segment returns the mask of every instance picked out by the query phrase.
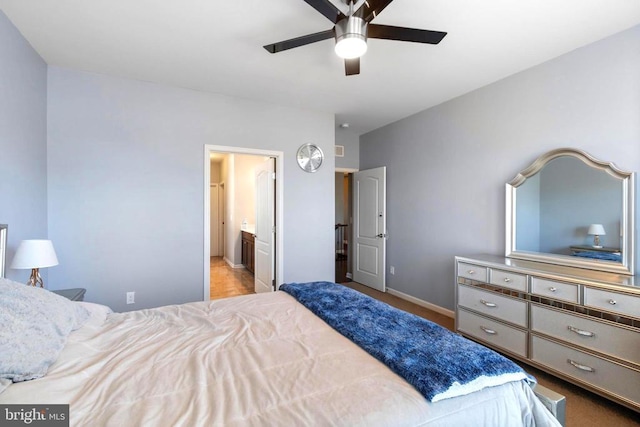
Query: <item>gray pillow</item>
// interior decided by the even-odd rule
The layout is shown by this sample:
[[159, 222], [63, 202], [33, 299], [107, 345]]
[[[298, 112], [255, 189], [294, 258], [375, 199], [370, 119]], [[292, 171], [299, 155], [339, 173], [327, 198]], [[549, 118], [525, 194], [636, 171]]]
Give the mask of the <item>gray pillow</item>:
[[34, 287], [12, 281], [4, 278], [0, 278], [0, 347], [0, 379], [8, 379], [16, 382], [34, 379], [45, 375], [50, 365], [54, 363], [65, 344], [68, 336], [71, 331], [80, 327], [89, 317], [89, 312], [82, 306], [42, 288]]

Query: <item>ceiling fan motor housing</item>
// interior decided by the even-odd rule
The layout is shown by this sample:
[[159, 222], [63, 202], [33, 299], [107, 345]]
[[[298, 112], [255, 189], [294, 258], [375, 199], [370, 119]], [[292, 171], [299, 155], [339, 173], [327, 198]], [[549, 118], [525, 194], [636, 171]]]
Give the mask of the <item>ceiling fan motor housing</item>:
[[[337, 22], [335, 26], [336, 52], [339, 56], [349, 59], [361, 56], [366, 51], [367, 31], [367, 22], [363, 19], [355, 16], [351, 16]], [[356, 50], [352, 55], [351, 52], [344, 52], [344, 50], [350, 50], [353, 44], [359, 47], [360, 51]], [[345, 49], [343, 45], [352, 45]]]

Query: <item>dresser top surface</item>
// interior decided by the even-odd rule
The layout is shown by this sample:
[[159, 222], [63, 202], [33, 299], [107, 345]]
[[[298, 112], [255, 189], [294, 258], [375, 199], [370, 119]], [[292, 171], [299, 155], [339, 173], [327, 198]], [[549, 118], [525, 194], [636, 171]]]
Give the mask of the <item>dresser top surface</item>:
[[633, 293], [640, 293], [640, 277], [636, 276], [628, 276], [619, 274], [566, 266], [509, 258], [503, 256], [488, 254], [476, 254], [467, 256], [456, 256], [456, 261], [474, 263], [479, 263], [486, 266], [501, 269], [506, 269], [536, 275], [543, 276], [557, 280], [572, 281], [577, 281], [601, 287], [605, 287]]

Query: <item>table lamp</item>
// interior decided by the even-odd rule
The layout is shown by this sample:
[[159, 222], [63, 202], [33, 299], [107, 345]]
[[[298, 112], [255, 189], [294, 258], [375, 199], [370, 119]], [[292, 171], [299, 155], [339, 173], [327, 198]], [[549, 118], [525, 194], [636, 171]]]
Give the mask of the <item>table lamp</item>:
[[602, 224], [591, 224], [589, 227], [588, 231], [588, 235], [593, 235], [594, 237], [594, 241], [592, 246], [595, 248], [602, 248], [602, 246], [600, 242], [600, 238], [599, 236], [603, 235], [607, 235]]
[[58, 265], [58, 260], [51, 241], [49, 240], [23, 240], [20, 244], [16, 252], [11, 265], [12, 269], [32, 269], [31, 275], [27, 284], [33, 286], [38, 286], [43, 287], [43, 281], [39, 273], [39, 268], [49, 267]]

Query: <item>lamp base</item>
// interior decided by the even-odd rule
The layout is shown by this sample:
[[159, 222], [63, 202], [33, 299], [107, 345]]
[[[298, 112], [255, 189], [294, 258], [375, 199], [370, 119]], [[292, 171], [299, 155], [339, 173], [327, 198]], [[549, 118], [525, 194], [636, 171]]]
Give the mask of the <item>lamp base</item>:
[[27, 281], [27, 285], [34, 286], [38, 286], [42, 288], [44, 287], [43, 285], [43, 281], [39, 273], [39, 269], [37, 268], [33, 268], [28, 283]]
[[602, 248], [602, 247], [599, 235], [594, 235], [594, 241], [592, 246], [595, 248]]

